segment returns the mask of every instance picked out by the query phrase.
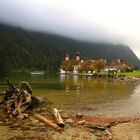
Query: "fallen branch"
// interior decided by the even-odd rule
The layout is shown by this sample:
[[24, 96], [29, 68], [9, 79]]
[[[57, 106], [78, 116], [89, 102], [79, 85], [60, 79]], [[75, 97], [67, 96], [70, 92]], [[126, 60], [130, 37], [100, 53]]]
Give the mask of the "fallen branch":
[[60, 115], [59, 111], [55, 108], [52, 108], [52, 113], [54, 117], [55, 121], [59, 127], [63, 128], [64, 127], [64, 123], [61, 116]]
[[94, 129], [102, 130], [102, 131], [106, 130], [106, 127], [102, 126], [97, 124], [89, 123], [86, 122], [84, 125], [84, 126], [89, 128]]
[[6, 79], [8, 85], [10, 90], [13, 91], [17, 90], [16, 89], [15, 85], [8, 79]]
[[60, 132], [60, 131], [64, 130], [58, 126], [58, 125], [54, 123], [42, 116], [38, 114], [34, 114], [34, 117], [44, 123], [48, 126], [49, 126], [56, 130]]
[[112, 134], [106, 129], [105, 131], [108, 136], [110, 140], [112, 140]]

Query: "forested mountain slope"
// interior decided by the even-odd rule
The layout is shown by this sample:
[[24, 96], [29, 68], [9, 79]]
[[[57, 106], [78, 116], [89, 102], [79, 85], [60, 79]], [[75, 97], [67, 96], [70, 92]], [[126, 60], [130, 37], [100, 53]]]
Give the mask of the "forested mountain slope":
[[122, 59], [128, 63], [129, 64], [135, 66], [140, 66], [140, 62], [139, 60], [134, 53], [129, 47], [122, 45], [116, 45], [104, 43], [98, 43], [81, 41], [68, 38], [57, 35], [55, 35], [48, 33], [41, 33], [37, 32], [29, 31], [19, 28], [6, 25], [2, 24], [0, 24], [0, 64], [1, 70], [0, 68], [0, 73], [9, 72], [15, 70], [22, 70], [26, 69], [33, 70], [45, 70], [49, 72], [56, 72], [59, 68], [61, 62], [64, 58], [65, 53], [69, 53], [72, 60], [75, 56], [75, 52], [79, 51], [82, 59], [94, 59], [103, 58], [108, 60], [117, 59]]

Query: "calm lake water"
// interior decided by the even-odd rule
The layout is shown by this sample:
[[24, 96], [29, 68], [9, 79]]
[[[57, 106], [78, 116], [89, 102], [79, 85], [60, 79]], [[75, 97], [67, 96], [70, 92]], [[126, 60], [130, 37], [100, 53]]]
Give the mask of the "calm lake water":
[[[21, 81], [28, 81], [33, 89], [33, 93], [34, 95], [47, 97], [52, 103], [53, 101], [54, 106], [59, 109], [63, 109], [66, 112], [70, 112], [75, 113], [79, 112], [85, 115], [87, 115], [95, 117], [102, 116], [115, 117], [132, 115], [136, 115], [140, 114], [140, 82], [132, 82], [120, 81], [102, 78], [97, 78], [82, 76], [68, 76], [56, 74], [52, 75], [40, 75], [20, 74], [13, 74], [8, 76], [8, 77], [14, 84], [18, 86]], [[6, 80], [5, 82], [5, 77], [1, 77], [0, 80], [0, 91], [4, 91], [7, 87]]]

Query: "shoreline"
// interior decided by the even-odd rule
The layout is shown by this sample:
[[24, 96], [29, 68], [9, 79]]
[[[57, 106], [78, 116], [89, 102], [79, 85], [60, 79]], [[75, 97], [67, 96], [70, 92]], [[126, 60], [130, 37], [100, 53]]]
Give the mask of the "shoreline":
[[[54, 123], [54, 119], [50, 113], [49, 110], [52, 105], [48, 108], [41, 106], [38, 108], [33, 109], [35, 110], [29, 110], [29, 117], [25, 118], [26, 119], [21, 120], [17, 117], [12, 118], [8, 118], [6, 114], [4, 113], [4, 109], [0, 107], [0, 129], [3, 133], [0, 134], [0, 139], [12, 139], [39, 139], [46, 140], [44, 139], [54, 140], [58, 140], [58, 138], [62, 140], [65, 139], [76, 140], [83, 139], [94, 140], [98, 139], [102, 140], [121, 139], [128, 138], [125, 140], [134, 139], [140, 139], [140, 134], [138, 133], [140, 129], [140, 114], [138, 115], [133, 115], [126, 117], [100, 117], [102, 116], [91, 117], [81, 114], [82, 113], [72, 114], [71, 112], [67, 113], [68, 112], [63, 111], [60, 113], [64, 121], [65, 125], [65, 127], [61, 133], [56, 131], [39, 121], [34, 118], [33, 114], [36, 112], [40, 114], [48, 119]], [[140, 78], [132, 77], [128, 77], [124, 79], [119, 79], [117, 80], [136, 81], [140, 81]], [[85, 114], [86, 112], [88, 110], [85, 110]]]
[[59, 73], [59, 75], [66, 76], [84, 76], [88, 77], [103, 78], [107, 78], [112, 79], [116, 80], [114, 79], [119, 80], [134, 81], [140, 81], [140, 76], [132, 76], [118, 75], [118, 76], [110, 74], [112, 75], [103, 74], [98, 73], [100, 74], [97, 73], [95, 74], [90, 74], [86, 73], [88, 74], [84, 73], [86, 74], [82, 73], [84, 74], [80, 73], [76, 74], [77, 73], [69, 73], [65, 74], [61, 73], [63, 74]]
[[[0, 139], [11, 139], [9, 140], [16, 139], [37, 139], [47, 140], [45, 139], [54, 140], [58, 140], [58, 138], [62, 140], [67, 139], [73, 140], [71, 139], [77, 140], [81, 139], [82, 140], [86, 139], [91, 140], [99, 140], [97, 139], [104, 140], [124, 139], [124, 135], [127, 138], [124, 140], [130, 140], [128, 139], [136, 140], [132, 137], [140, 139], [139, 129], [140, 127], [140, 115], [132, 115], [128, 117], [92, 117], [84, 116], [81, 114], [72, 114], [64, 112], [60, 113], [64, 121], [65, 125], [63, 131], [59, 132], [47, 126], [43, 123], [37, 120], [30, 114], [29, 113], [29, 117], [23, 120], [19, 120], [16, 118], [9, 119], [2, 113], [4, 113], [1, 109], [0, 120], [0, 131], [2, 132], [0, 135]], [[40, 114], [50, 120], [53, 121], [53, 119], [52, 115], [48, 113], [47, 109], [43, 108], [40, 109], [43, 110]]]

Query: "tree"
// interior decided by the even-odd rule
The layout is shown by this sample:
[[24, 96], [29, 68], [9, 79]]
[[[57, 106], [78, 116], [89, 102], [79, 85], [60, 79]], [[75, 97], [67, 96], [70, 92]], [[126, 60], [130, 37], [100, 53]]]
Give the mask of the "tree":
[[94, 69], [94, 63], [90, 60], [85, 60], [84, 62], [80, 63], [80, 67], [79, 65], [78, 70], [80, 72], [86, 71], [85, 72], [91, 71], [91, 73]]
[[98, 59], [100, 60], [96, 60], [95, 65], [95, 66], [97, 70], [97, 72], [101, 72], [99, 71], [102, 70], [104, 67], [105, 69], [105, 63], [103, 59]]
[[124, 63], [121, 63], [118, 67], [118, 68], [121, 72], [125, 72], [131, 70], [131, 67]]
[[74, 66], [72, 61], [70, 61], [64, 60], [62, 63], [61, 67], [65, 72], [66, 70], [66, 74], [68, 71], [73, 71]]

